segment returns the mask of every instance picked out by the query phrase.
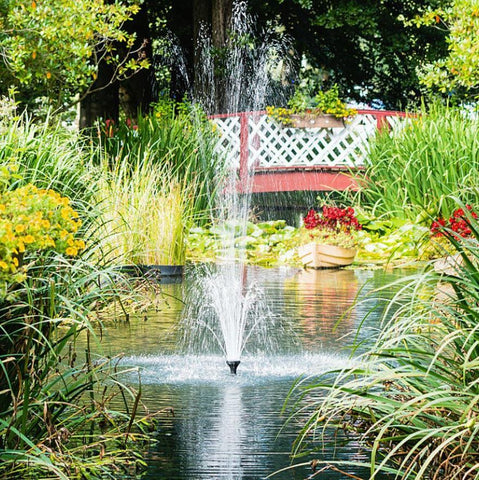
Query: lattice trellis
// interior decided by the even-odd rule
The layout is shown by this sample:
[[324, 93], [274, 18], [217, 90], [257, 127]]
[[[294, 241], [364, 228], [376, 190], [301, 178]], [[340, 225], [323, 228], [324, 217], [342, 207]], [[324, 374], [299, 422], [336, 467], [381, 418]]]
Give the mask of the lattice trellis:
[[[377, 132], [378, 116], [387, 128], [396, 128], [402, 123], [403, 117], [374, 112], [356, 115], [344, 128], [299, 128], [285, 127], [276, 122], [265, 114], [253, 112], [224, 116], [219, 116], [212, 119], [216, 124], [220, 133], [217, 151], [225, 156], [227, 162], [233, 167], [240, 168], [240, 157], [247, 158], [249, 167], [263, 168], [326, 167], [351, 166], [362, 166], [367, 158], [368, 140]], [[240, 137], [247, 132], [247, 140]], [[241, 151], [247, 148], [247, 152]]]
[[218, 118], [212, 119], [217, 126], [218, 130], [219, 140], [215, 148], [216, 152], [223, 156], [228, 165], [230, 165], [235, 168], [239, 168], [240, 150], [241, 145], [240, 142], [240, 116], [230, 116], [225, 118]]

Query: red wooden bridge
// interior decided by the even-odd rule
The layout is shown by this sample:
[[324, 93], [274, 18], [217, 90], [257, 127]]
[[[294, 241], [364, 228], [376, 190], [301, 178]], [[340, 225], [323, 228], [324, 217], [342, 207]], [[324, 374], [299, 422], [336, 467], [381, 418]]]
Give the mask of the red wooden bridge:
[[217, 126], [220, 134], [217, 150], [224, 155], [228, 163], [239, 171], [238, 191], [256, 193], [305, 190], [322, 191], [357, 189], [354, 173], [364, 168], [367, 157], [369, 139], [374, 136], [378, 129], [386, 128], [390, 129], [401, 127], [406, 116], [405, 112], [370, 110], [359, 110], [357, 115], [342, 128], [295, 128], [282, 126], [270, 118], [264, 111], [214, 115], [210, 117]]

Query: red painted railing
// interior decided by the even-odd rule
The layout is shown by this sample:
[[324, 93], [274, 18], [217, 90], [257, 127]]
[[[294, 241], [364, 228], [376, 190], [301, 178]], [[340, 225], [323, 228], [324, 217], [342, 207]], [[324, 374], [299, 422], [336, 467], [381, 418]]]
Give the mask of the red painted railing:
[[[295, 190], [303, 190], [308, 186], [308, 182], [321, 189], [340, 189], [352, 188], [350, 179], [346, 173], [351, 167], [348, 163], [348, 148], [357, 149], [359, 144], [364, 151], [364, 134], [336, 141], [331, 147], [324, 142], [324, 137], [319, 137], [318, 143], [323, 141], [326, 160], [319, 158], [318, 162], [313, 158], [304, 159], [295, 165], [295, 161], [291, 157], [293, 153], [289, 154], [288, 160], [279, 165], [276, 160], [272, 161], [262, 157], [263, 153], [275, 157], [275, 152], [271, 153], [270, 149], [264, 146], [268, 141], [268, 137], [263, 137], [258, 125], [269, 128], [267, 123], [259, 124], [258, 120], [266, 116], [266, 111], [256, 111], [213, 115], [209, 118], [216, 120], [232, 118], [239, 118], [239, 132], [237, 121], [233, 130], [229, 131], [231, 142], [235, 144], [235, 162], [239, 171], [240, 185], [246, 185], [249, 177], [255, 174], [259, 178], [253, 184], [253, 190], [262, 191]], [[374, 129], [374, 120], [377, 129], [389, 128], [393, 125], [392, 117], [407, 117], [406, 112], [373, 110], [358, 110], [358, 116], [352, 120], [355, 124], [371, 133]], [[342, 147], [344, 153], [337, 162], [328, 160]], [[354, 134], [354, 126], [343, 129], [335, 129], [340, 131], [339, 137], [349, 132]], [[321, 147], [315, 148], [317, 157], [321, 157]], [[308, 175], [309, 180], [298, 175], [298, 172]], [[277, 176], [266, 179], [266, 173]], [[311, 144], [306, 149], [311, 157]], [[330, 184], [330, 188], [324, 183], [328, 177]], [[277, 142], [277, 137], [269, 132], [270, 136]], [[254, 162], [255, 168], [251, 169], [251, 157]], [[355, 141], [357, 145], [351, 145], [351, 139]], [[299, 150], [293, 147], [291, 152]], [[273, 185], [280, 181], [281, 185]], [[239, 153], [238, 150], [238, 139], [239, 134]], [[287, 137], [288, 142], [292, 137]]]

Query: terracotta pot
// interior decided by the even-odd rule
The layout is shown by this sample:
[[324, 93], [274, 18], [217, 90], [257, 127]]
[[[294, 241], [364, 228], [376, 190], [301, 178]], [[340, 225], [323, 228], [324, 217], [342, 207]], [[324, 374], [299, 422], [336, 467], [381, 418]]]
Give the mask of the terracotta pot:
[[345, 248], [331, 245], [319, 244], [312, 242], [311, 243], [298, 247], [298, 254], [304, 266], [311, 268], [337, 268], [347, 266], [352, 264], [356, 255], [357, 250], [353, 248]]
[[344, 128], [344, 123], [343, 119], [335, 117], [334, 115], [328, 114], [324, 114], [320, 115], [316, 114], [293, 114], [289, 117], [292, 123], [291, 126], [294, 128]]

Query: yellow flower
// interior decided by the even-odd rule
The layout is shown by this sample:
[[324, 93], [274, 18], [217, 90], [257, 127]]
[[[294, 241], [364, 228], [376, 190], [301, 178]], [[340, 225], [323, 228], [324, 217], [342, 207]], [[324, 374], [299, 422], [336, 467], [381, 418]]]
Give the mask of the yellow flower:
[[22, 239], [24, 243], [29, 244], [30, 244], [35, 242], [35, 238], [31, 235], [27, 235], [22, 238]]
[[78, 250], [76, 248], [72, 247], [68, 247], [65, 252], [67, 255], [72, 256], [76, 256], [78, 252]]
[[81, 250], [85, 249], [86, 245], [84, 240], [80, 239], [81, 240], [76, 240], [75, 244], [78, 249]]
[[70, 236], [67, 240], [67, 245], [72, 247], [75, 246], [75, 243], [72, 237]]
[[15, 232], [17, 233], [21, 233], [25, 231], [25, 225], [21, 224], [19, 224], [15, 226]]
[[21, 253], [25, 252], [25, 247], [24, 243], [20, 240], [18, 243], [18, 252]]
[[1, 260], [0, 261], [0, 267], [4, 270], [8, 270], [8, 265], [5, 261]]

